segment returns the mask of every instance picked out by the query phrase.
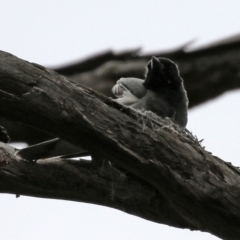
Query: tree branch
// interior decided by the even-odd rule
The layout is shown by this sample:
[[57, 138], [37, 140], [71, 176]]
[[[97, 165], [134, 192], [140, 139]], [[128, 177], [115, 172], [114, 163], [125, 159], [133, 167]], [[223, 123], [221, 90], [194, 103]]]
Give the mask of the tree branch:
[[212, 44], [202, 49], [187, 51], [191, 42], [183, 45], [174, 50], [166, 52], [157, 51], [150, 54], [143, 54], [138, 50], [127, 51], [119, 54], [109, 51], [68, 66], [55, 69], [58, 72], [72, 78], [75, 81], [107, 95], [110, 96], [112, 87], [117, 80], [122, 77], [134, 77], [143, 78], [146, 65], [152, 55], [169, 58], [178, 64], [183, 78], [185, 82], [185, 86], [190, 100], [190, 108], [203, 103], [218, 96], [227, 91], [240, 88], [239, 66], [240, 56], [240, 35], [225, 39]]
[[[53, 197], [94, 203], [121, 209], [153, 221], [183, 228], [206, 231], [225, 239], [239, 239], [240, 235], [240, 173], [238, 169], [213, 156], [203, 149], [196, 140], [177, 130], [174, 125], [165, 125], [167, 120], [147, 115], [129, 108], [125, 108], [100, 94], [70, 81], [68, 79], [38, 65], [29, 63], [4, 52], [0, 52], [0, 109], [3, 116], [12, 120], [19, 121], [37, 128], [68, 141], [77, 146], [82, 146], [95, 156], [98, 168], [94, 164], [86, 165], [69, 161], [42, 161], [36, 164], [29, 163], [22, 160], [7, 159], [3, 151], [1, 155], [2, 162], [0, 172], [1, 181], [0, 192], [5, 192], [46, 197]], [[103, 160], [113, 166], [112, 174], [118, 172], [117, 176], [109, 185], [107, 175], [95, 177], [102, 167]], [[131, 192], [138, 194], [137, 206], [126, 206], [134, 201], [122, 199], [121, 196], [132, 196]], [[56, 176], [56, 180], [52, 179], [50, 175], [55, 167], [57, 172], [53, 172]], [[108, 192], [98, 200], [97, 190], [101, 195]], [[114, 188], [115, 201], [110, 193]], [[141, 199], [141, 190], [145, 196]], [[122, 180], [127, 176], [128, 181]], [[54, 192], [55, 188], [61, 191]], [[81, 192], [82, 187], [86, 192]]]
[[[145, 182], [115, 168], [108, 161], [103, 161], [100, 167], [93, 164], [89, 161], [77, 161], [66, 159], [55, 158], [46, 160], [40, 160], [35, 163], [30, 163], [14, 157], [15, 149], [0, 142], [0, 154], [1, 158], [0, 163], [0, 191], [6, 193], [10, 193], [18, 195], [24, 195], [45, 198], [60, 199], [84, 202], [96, 204], [118, 209], [125, 212], [145, 218], [149, 220], [161, 223], [166, 220], [167, 209], [169, 209], [169, 205], [153, 187]], [[178, 226], [176, 219], [177, 217], [169, 220], [169, 224]]]
[[[239, 64], [240, 58], [240, 35], [235, 36], [213, 44], [205, 48], [192, 51], [188, 51], [188, 47], [191, 42], [185, 44], [172, 51], [164, 52], [157, 51], [151, 54], [141, 54], [139, 49], [117, 53], [110, 51], [91, 57], [77, 63], [69, 65], [65, 67], [57, 68], [56, 71], [69, 77], [76, 82], [91, 88], [108, 96], [111, 96], [111, 89], [118, 79], [122, 77], [134, 77], [143, 78], [146, 64], [152, 55], [170, 58], [176, 62], [179, 66], [182, 76], [184, 80], [190, 102], [190, 108], [216, 97], [227, 91], [239, 88], [240, 84], [239, 72], [240, 70]], [[53, 138], [52, 137], [34, 129], [0, 118], [0, 124], [9, 130], [8, 131], [13, 141], [24, 141], [33, 144]]]

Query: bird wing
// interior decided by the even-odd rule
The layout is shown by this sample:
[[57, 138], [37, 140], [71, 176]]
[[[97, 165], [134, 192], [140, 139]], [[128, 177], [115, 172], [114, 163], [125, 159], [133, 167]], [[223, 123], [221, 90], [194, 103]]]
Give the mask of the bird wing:
[[126, 105], [130, 105], [140, 101], [138, 100], [145, 96], [147, 91], [145, 87], [143, 85], [144, 80], [136, 78], [121, 78], [120, 81], [119, 79], [112, 89], [113, 94], [117, 97], [116, 101], [122, 104]]

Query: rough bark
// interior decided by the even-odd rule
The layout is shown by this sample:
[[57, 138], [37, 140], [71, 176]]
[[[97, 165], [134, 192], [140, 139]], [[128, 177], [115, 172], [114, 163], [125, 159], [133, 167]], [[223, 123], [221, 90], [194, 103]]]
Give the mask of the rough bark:
[[[172, 125], [165, 125], [167, 120], [144, 114], [122, 106], [100, 94], [77, 84], [41, 66], [21, 60], [7, 53], [0, 52], [0, 108], [2, 116], [12, 120], [19, 121], [66, 140], [73, 144], [85, 147], [94, 157], [94, 161], [88, 165], [83, 163], [60, 159], [30, 163], [20, 159], [14, 159], [14, 150], [7, 147], [1, 146], [0, 180], [0, 192], [37, 196], [88, 202], [112, 207], [156, 222], [178, 227], [209, 232], [224, 239], [240, 239], [240, 173], [238, 169], [213, 156], [202, 148], [196, 139], [189, 137], [185, 131], [181, 132]], [[105, 163], [110, 164], [107, 168]]]
[[148, 219], [148, 220], [175, 226], [181, 226], [180, 221], [178, 224], [178, 214], [174, 213], [169, 217], [167, 212], [171, 211], [169, 204], [166, 200], [156, 189], [146, 182], [136, 177], [125, 171], [121, 171], [113, 167], [111, 163], [106, 160], [101, 162], [101, 164], [94, 164], [89, 161], [64, 159], [56, 158], [45, 160], [40, 160], [35, 163], [30, 163], [14, 157], [15, 149], [0, 142], [0, 168], [0, 192], [13, 193], [17, 196], [24, 195], [45, 198], [60, 199], [83, 202], [101, 205], [121, 210], [127, 213]]
[[[172, 51], [166, 52], [157, 51], [150, 54], [141, 54], [140, 49], [117, 53], [110, 51], [94, 56], [74, 64], [68, 66], [54, 69], [59, 73], [69, 77], [76, 82], [89, 87], [111, 97], [111, 88], [119, 78], [128, 76], [143, 78], [146, 64], [152, 55], [166, 57], [175, 61], [179, 66], [188, 94], [190, 102], [189, 106], [190, 108], [216, 97], [227, 91], [240, 88], [240, 67], [238, 63], [240, 62], [240, 36], [238, 36], [218, 42], [205, 48], [192, 51], [187, 51], [190, 42]], [[24, 141], [32, 144], [52, 138], [52, 137], [34, 129], [8, 121], [0, 118], [0, 124], [8, 129], [10, 135], [13, 141]]]

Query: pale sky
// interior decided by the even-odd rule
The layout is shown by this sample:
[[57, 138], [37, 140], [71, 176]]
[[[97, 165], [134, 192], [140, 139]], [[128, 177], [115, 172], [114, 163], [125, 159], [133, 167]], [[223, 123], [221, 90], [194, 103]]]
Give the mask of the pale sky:
[[[158, 0], [135, 1], [131, 0], [113, 1], [96, 0], [88, 1], [67, 0], [16, 1], [10, 0], [6, 1], [0, 0], [0, 15], [1, 27], [0, 50], [6, 51], [26, 60], [47, 66], [59, 66], [110, 49], [117, 51], [141, 47], [143, 52], [172, 49], [193, 39], [198, 39], [192, 48], [198, 47], [216, 40], [240, 33], [240, 1], [222, 0], [177, 1], [172, 0], [164, 1]], [[21, 196], [17, 200], [14, 195], [0, 194], [0, 227], [1, 239], [8, 240], [29, 240], [54, 239], [68, 240], [87, 239], [120, 240], [124, 239], [135, 240], [153, 240], [157, 239], [172, 240], [178, 239], [183, 240], [213, 240], [218, 238], [206, 233], [178, 229], [158, 224], [109, 208], [88, 204], [65, 201], [33, 198]], [[189, 120], [187, 128], [201, 139], [205, 139], [203, 143], [207, 150], [226, 161], [231, 162], [236, 166], [240, 166], [238, 149], [240, 133], [240, 97], [239, 91], [229, 92], [218, 98], [189, 111]]]

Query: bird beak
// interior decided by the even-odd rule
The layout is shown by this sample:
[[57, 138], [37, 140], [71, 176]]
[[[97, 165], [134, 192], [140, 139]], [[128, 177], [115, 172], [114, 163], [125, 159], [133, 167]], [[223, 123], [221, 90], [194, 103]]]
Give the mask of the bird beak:
[[158, 59], [154, 56], [152, 56], [151, 61], [151, 69], [157, 68], [158, 65], [158, 68], [160, 64], [161, 65]]

